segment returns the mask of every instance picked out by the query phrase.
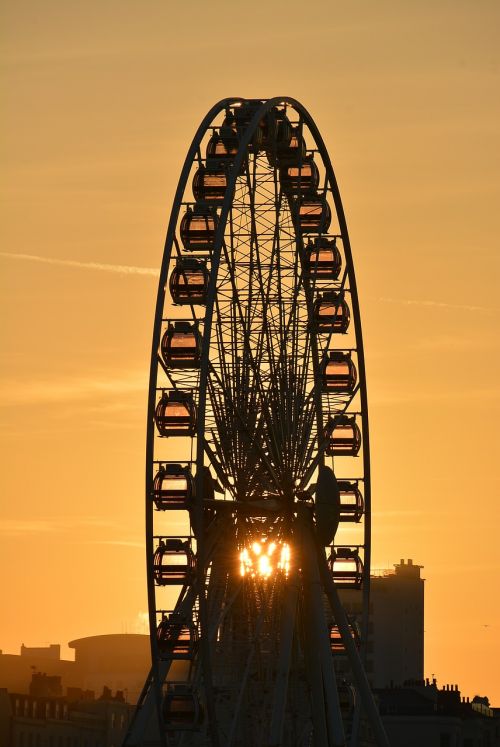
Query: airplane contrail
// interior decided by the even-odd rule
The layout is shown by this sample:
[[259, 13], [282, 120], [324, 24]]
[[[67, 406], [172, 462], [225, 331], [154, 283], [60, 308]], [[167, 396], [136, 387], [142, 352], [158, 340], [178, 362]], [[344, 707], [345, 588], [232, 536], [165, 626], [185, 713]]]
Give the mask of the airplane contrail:
[[109, 272], [118, 274], [151, 276], [158, 277], [159, 273], [158, 269], [153, 268], [125, 265], [120, 265], [92, 262], [83, 262], [79, 261], [53, 258], [36, 255], [18, 253], [0, 252], [0, 257], [36, 262], [53, 265], [60, 266], [93, 270]]
[[478, 311], [491, 313], [493, 309], [481, 306], [463, 304], [454, 304], [432, 300], [402, 299], [387, 297], [379, 297], [375, 299], [381, 302], [411, 306], [435, 307], [455, 310]]

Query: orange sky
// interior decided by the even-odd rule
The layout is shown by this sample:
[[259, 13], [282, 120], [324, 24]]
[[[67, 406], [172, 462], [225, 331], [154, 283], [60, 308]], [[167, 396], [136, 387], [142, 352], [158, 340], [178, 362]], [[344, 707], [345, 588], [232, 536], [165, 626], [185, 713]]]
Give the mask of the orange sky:
[[146, 599], [143, 547], [143, 480], [147, 374], [156, 285], [168, 215], [181, 164], [194, 130], [209, 107], [221, 97], [292, 95], [312, 111], [332, 156], [346, 209], [356, 265], [364, 329], [372, 437], [374, 567], [385, 567], [407, 556], [426, 567], [426, 675], [460, 684], [465, 695], [486, 694], [499, 706], [500, 625], [498, 524], [499, 340], [499, 44], [500, 5], [492, 1], [354, 2], [190, 2], [26, 2], [3, 5], [1, 86], [3, 99], [0, 317], [2, 326], [0, 580], [7, 608], [0, 621], [0, 648], [7, 651], [99, 633], [143, 630]]

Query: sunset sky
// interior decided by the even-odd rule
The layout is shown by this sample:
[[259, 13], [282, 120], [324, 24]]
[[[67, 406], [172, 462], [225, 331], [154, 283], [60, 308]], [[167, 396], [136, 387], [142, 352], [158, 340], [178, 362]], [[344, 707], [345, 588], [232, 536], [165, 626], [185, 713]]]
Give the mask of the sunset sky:
[[265, 97], [289, 94], [311, 111], [330, 151], [347, 215], [359, 288], [365, 342], [372, 443], [374, 568], [390, 567], [404, 557], [423, 565], [426, 582], [426, 675], [459, 685], [465, 695], [486, 694], [500, 707], [499, 394], [500, 236], [499, 177], [500, 4], [491, 0], [340, 2], [211, 2], [27, 0], [3, 5], [1, 26], [2, 188], [0, 263], [0, 321], [2, 327], [0, 577], [5, 610], [0, 620], [0, 650], [16, 653], [21, 645], [44, 645], [100, 633], [145, 631], [146, 600], [143, 496], [147, 378], [157, 276], [171, 203], [183, 159], [195, 129], [211, 105], [225, 96]]

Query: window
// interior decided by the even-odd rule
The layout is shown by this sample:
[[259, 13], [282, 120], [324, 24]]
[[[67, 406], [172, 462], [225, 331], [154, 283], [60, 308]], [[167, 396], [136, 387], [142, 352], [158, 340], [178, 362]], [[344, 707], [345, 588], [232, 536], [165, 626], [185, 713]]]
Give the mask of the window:
[[440, 747], [452, 747], [451, 738], [451, 734], [447, 733], [441, 733], [440, 736]]

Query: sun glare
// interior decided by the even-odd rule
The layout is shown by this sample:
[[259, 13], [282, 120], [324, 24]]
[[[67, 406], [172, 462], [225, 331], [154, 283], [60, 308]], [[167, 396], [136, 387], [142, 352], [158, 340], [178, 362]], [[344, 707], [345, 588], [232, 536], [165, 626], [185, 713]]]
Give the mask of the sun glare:
[[283, 573], [287, 577], [289, 572], [291, 555], [289, 545], [285, 543], [270, 541], [264, 539], [252, 543], [250, 547], [246, 547], [241, 550], [239, 555], [240, 567], [240, 574], [242, 577], [246, 576], [267, 579], [277, 572]]

